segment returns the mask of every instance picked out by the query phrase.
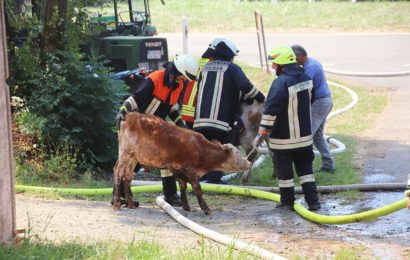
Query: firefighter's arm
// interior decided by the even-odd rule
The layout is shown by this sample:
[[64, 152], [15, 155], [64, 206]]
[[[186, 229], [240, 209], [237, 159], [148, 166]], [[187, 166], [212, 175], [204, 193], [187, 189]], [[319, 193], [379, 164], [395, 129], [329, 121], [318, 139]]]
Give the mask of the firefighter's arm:
[[168, 116], [171, 120], [171, 121], [175, 123], [175, 125], [179, 126], [180, 127], [186, 128], [185, 124], [181, 118], [181, 116], [179, 110], [179, 106], [180, 105], [176, 104], [171, 108], [171, 110]]
[[245, 96], [244, 100], [249, 104], [251, 101], [255, 100], [260, 103], [263, 103], [265, 100], [265, 95], [254, 86], [247, 77], [239, 66], [235, 66], [231, 69], [233, 69], [235, 77], [234, 78], [239, 89]]
[[254, 140], [254, 144], [253, 142], [254, 147], [257, 147], [262, 144], [263, 141], [267, 141], [269, 139], [269, 135], [274, 124], [276, 119], [276, 116], [269, 114], [265, 114], [265, 112], [262, 116], [262, 119], [259, 128], [258, 133]]
[[125, 119], [125, 116], [127, 112], [135, 111], [138, 112], [138, 106], [133, 96], [130, 96], [130, 97], [126, 99], [120, 107], [119, 111], [115, 119], [118, 130], [120, 127], [121, 121]]
[[269, 140], [269, 135], [271, 132], [276, 120], [276, 115], [280, 113], [283, 105], [281, 100], [285, 94], [283, 88], [279, 87], [281, 83], [275, 80], [272, 84], [267, 97], [265, 107], [259, 127], [258, 135], [256, 137], [254, 141], [254, 147], [259, 146], [264, 140], [267, 141]]

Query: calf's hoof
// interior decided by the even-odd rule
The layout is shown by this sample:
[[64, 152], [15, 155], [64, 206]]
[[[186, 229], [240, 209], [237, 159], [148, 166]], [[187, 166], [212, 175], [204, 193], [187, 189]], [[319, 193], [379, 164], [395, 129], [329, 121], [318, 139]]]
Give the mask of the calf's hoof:
[[204, 213], [207, 215], [211, 215], [212, 213], [213, 212], [209, 209], [205, 209], [207, 210], [204, 210]]
[[191, 211], [190, 206], [183, 206], [183, 210], [186, 211]]
[[131, 201], [127, 203], [127, 207], [131, 209], [135, 209], [135, 208], [139, 207], [139, 202], [137, 201]]
[[115, 210], [119, 210], [121, 207], [121, 203], [119, 202], [115, 202], [113, 205], [113, 209]]

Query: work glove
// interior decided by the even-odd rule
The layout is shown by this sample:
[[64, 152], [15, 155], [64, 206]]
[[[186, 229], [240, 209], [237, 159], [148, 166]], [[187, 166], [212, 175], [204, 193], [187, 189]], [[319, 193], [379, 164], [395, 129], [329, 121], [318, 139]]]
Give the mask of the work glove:
[[177, 127], [187, 128], [183, 120], [182, 119], [178, 119], [175, 123], [175, 125], [179, 126]]
[[121, 121], [124, 120], [125, 120], [125, 116], [127, 112], [127, 108], [125, 106], [121, 106], [119, 112], [117, 114], [115, 119], [116, 123], [117, 129], [120, 130]]
[[255, 100], [259, 103], [264, 103], [265, 101], [265, 95], [261, 92], [257, 92], [259, 93], [255, 96]]
[[131, 104], [129, 101], [131, 98], [133, 101], [133, 97], [131, 96], [121, 104], [120, 111], [118, 111], [117, 115], [115, 118], [115, 122], [117, 125], [118, 130], [120, 130], [121, 122], [123, 120], [125, 120], [125, 115], [130, 111], [134, 111], [138, 112], [138, 108], [135, 104], [133, 108]]
[[259, 133], [258, 133], [253, 142], [253, 147], [255, 148], [259, 147], [262, 143], [264, 141], [268, 140], [268, 136], [267, 134]]
[[254, 99], [253, 99], [249, 97], [245, 97], [242, 101], [248, 105], [252, 105], [254, 103]]

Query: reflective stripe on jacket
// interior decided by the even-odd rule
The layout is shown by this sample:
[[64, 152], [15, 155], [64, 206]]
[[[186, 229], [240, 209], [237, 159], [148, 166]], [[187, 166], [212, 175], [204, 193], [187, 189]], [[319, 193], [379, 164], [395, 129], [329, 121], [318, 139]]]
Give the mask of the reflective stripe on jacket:
[[310, 107], [312, 96], [313, 83], [304, 70], [295, 64], [284, 65], [283, 73], [278, 76], [273, 82], [269, 91], [265, 107], [260, 126], [263, 131], [270, 132], [269, 147], [275, 150], [289, 150], [303, 148], [312, 145], [313, 139], [311, 129], [311, 116]]
[[[181, 117], [184, 121], [194, 123], [195, 108], [197, 100], [197, 81], [189, 81], [184, 92], [184, 94], [182, 104], [182, 108]], [[198, 78], [202, 68], [202, 67], [210, 60], [206, 58], [202, 58], [199, 62], [197, 77]]]
[[238, 65], [230, 62], [218, 60], [209, 61], [202, 69], [198, 82], [198, 98], [195, 113], [194, 130], [199, 130], [203, 128], [209, 128], [218, 129], [225, 132], [229, 132], [233, 126], [239, 112], [240, 98], [242, 93], [249, 96], [251, 98], [255, 98], [260, 93], [252, 84]]
[[172, 107], [177, 104], [180, 94], [183, 88], [183, 81], [180, 82], [177, 88], [173, 89], [170, 87], [166, 86], [164, 82], [165, 70], [163, 69], [156, 71], [152, 72], [141, 84], [137, 90], [132, 95], [136, 102], [138, 107], [139, 111], [144, 113], [158, 116], [164, 119], [167, 117], [170, 112]]

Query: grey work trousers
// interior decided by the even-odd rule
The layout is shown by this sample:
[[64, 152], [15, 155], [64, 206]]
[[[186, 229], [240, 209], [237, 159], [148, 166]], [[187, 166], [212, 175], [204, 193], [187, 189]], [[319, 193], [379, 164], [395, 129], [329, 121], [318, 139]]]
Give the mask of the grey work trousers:
[[312, 127], [313, 141], [315, 146], [321, 154], [322, 160], [322, 168], [335, 170], [333, 155], [330, 150], [329, 145], [324, 135], [324, 131], [326, 120], [326, 118], [330, 112], [333, 106], [332, 97], [326, 97], [318, 99], [313, 103], [311, 107], [312, 119]]

